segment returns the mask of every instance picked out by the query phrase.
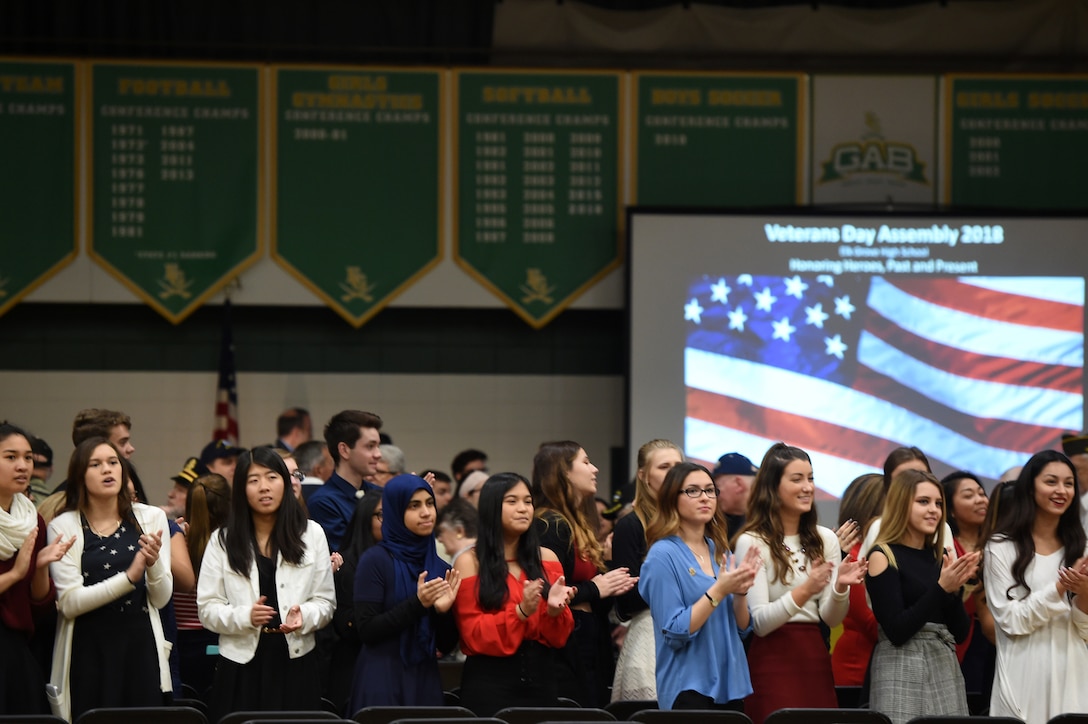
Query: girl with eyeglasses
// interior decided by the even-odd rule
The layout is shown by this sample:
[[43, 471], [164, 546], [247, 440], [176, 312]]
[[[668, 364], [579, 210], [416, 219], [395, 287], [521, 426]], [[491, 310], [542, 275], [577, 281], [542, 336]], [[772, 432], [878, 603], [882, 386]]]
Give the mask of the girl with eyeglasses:
[[862, 583], [866, 568], [866, 559], [841, 558], [837, 533], [817, 524], [814, 477], [810, 457], [804, 450], [780, 442], [772, 446], [763, 458], [750, 495], [747, 522], [736, 542], [737, 555], [743, 557], [753, 548], [759, 551], [762, 564], [748, 596], [756, 635], [748, 651], [754, 693], [746, 700], [745, 711], [755, 724], [761, 724], [768, 714], [780, 708], [836, 708], [837, 702], [829, 652], [819, 626], [821, 621], [830, 628], [840, 624], [848, 611], [850, 586]]
[[272, 448], [258, 447], [239, 455], [232, 487], [232, 504], [227, 526], [211, 537], [205, 550], [197, 587], [198, 614], [205, 628], [219, 634], [219, 654], [209, 709], [210, 719], [216, 721], [232, 711], [311, 710], [320, 709], [320, 686], [315, 649], [315, 633], [330, 622], [335, 608], [335, 595], [326, 537], [320, 525], [305, 518], [290, 488], [288, 467]]
[[743, 699], [753, 691], [741, 638], [752, 629], [746, 595], [759, 569], [758, 551], [751, 550], [741, 559], [729, 553], [726, 521], [716, 502], [717, 492], [708, 469], [695, 463], [682, 462], [669, 469], [658, 492], [657, 513], [648, 524], [646, 535], [650, 548], [643, 565], [638, 590], [648, 603], [655, 631], [657, 700], [660, 709], [724, 709], [744, 711]]
[[359, 560], [364, 553], [382, 540], [382, 495], [369, 493], [359, 500], [351, 520], [341, 541], [343, 565], [334, 571], [334, 579], [337, 605], [332, 624], [333, 635], [329, 637], [330, 658], [324, 693], [325, 698], [346, 709], [355, 665], [362, 645], [355, 628], [354, 582]]

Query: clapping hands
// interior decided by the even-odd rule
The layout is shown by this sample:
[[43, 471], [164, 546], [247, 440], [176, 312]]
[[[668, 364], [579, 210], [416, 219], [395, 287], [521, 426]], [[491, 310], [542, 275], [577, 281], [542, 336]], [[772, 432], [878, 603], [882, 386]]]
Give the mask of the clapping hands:
[[455, 601], [461, 580], [460, 572], [455, 569], [449, 569], [443, 578], [436, 578], [426, 582], [427, 571], [421, 571], [417, 581], [417, 595], [422, 605], [426, 608], [434, 607], [437, 612], [442, 613], [449, 611]]

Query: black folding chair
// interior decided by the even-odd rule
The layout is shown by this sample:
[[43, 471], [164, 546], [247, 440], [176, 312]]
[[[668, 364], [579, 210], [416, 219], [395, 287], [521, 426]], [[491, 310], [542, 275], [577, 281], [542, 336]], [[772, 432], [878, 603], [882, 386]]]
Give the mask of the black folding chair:
[[891, 724], [890, 719], [882, 713], [874, 710], [862, 709], [789, 708], [784, 708], [771, 713], [765, 720], [764, 724]]
[[239, 711], [230, 713], [222, 717], [217, 724], [243, 724], [249, 721], [262, 720], [273, 720], [277, 721], [292, 720], [319, 720], [325, 722], [332, 720], [340, 720], [340, 717], [336, 714], [322, 710], [286, 711], [254, 711]]
[[165, 707], [96, 708], [86, 711], [76, 720], [76, 724], [209, 724], [206, 716], [198, 709], [182, 706]]
[[473, 719], [477, 716], [470, 710], [461, 706], [372, 706], [359, 709], [351, 718], [358, 724], [390, 724], [395, 721], [403, 719]]
[[645, 710], [658, 710], [658, 704], [656, 700], [617, 700], [609, 703], [604, 709], [610, 713], [618, 720], [628, 720], [637, 712]]
[[[908, 724], [1024, 724], [1020, 719], [1012, 717], [967, 716], [966, 716], [932, 715], [912, 718]], [[1088, 717], [1083, 721], [1088, 722]]]
[[707, 710], [665, 710], [651, 709], [638, 711], [631, 716], [630, 721], [645, 724], [752, 724], [752, 720], [746, 715], [738, 711], [713, 709]]
[[544, 722], [603, 722], [616, 721], [615, 717], [604, 709], [592, 708], [558, 707], [508, 707], [497, 712], [494, 717], [510, 724], [540, 724]]

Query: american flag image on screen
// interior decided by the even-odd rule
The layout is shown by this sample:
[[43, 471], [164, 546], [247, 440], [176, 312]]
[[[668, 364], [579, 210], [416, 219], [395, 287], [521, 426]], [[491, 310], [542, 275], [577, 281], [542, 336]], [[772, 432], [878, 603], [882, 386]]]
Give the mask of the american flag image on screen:
[[995, 479], [1039, 450], [1058, 447], [1062, 431], [1083, 430], [1084, 277], [898, 277], [809, 275], [773, 276], [708, 274], [691, 283], [682, 312], [687, 326], [684, 365], [686, 392], [685, 447], [690, 457], [711, 462], [724, 452], [742, 451], [758, 463], [769, 444], [781, 440], [810, 452], [818, 487], [837, 496], [856, 475], [880, 470], [888, 453], [899, 445], [918, 445], [934, 463]]

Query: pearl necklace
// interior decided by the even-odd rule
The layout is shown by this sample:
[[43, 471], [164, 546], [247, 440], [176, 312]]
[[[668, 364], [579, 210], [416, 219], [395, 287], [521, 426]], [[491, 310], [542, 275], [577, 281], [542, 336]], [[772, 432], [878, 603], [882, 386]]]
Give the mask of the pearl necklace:
[[801, 554], [799, 559], [793, 550], [783, 541], [782, 545], [791, 558], [795, 566], [797, 566], [800, 572], [805, 572], [807, 568], [805, 561], [806, 548], [802, 547], [800, 549], [797, 553]]

